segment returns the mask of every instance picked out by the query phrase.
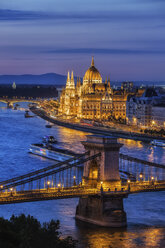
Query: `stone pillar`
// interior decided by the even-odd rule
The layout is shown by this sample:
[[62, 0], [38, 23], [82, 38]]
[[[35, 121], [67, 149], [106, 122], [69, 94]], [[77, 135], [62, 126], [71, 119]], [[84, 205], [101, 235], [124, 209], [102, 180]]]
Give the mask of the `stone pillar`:
[[126, 194], [124, 195], [120, 194], [116, 195], [110, 194], [97, 194], [93, 196], [83, 197], [79, 199], [79, 203], [76, 209], [76, 219], [79, 220], [96, 225], [100, 226], [109, 227], [125, 227], [127, 224], [127, 220], [123, 205], [123, 198], [128, 196]]
[[[82, 142], [84, 146], [86, 151], [90, 151], [90, 156], [100, 153], [101, 153], [101, 157], [96, 158], [95, 163], [95, 171], [96, 177], [94, 178], [91, 177], [92, 165], [93, 161], [88, 161], [88, 162], [84, 164], [83, 182], [86, 186], [87, 185], [91, 184], [94, 179], [96, 183], [98, 188], [100, 188], [102, 182], [102, 184], [103, 188], [114, 189], [114, 187], [120, 189], [121, 189], [121, 183], [119, 171], [119, 151], [122, 145], [122, 144], [118, 143], [116, 138], [108, 136], [95, 135], [91, 135], [87, 136], [87, 141], [83, 142]], [[97, 174], [96, 172], [96, 166], [97, 168]]]
[[126, 226], [126, 214], [123, 207], [123, 198], [128, 195], [121, 191], [121, 183], [119, 171], [119, 151], [122, 144], [118, 143], [116, 138], [111, 137], [107, 136], [95, 135], [86, 136], [88, 141], [82, 142], [84, 146], [86, 151], [90, 151], [90, 156], [96, 154], [101, 153], [101, 156], [92, 161], [89, 161], [84, 164], [83, 185], [92, 188], [94, 187], [98, 189], [98, 194], [91, 196], [83, 197], [79, 199], [79, 203], [76, 210], [76, 219], [102, 226], [113, 227], [121, 227]]

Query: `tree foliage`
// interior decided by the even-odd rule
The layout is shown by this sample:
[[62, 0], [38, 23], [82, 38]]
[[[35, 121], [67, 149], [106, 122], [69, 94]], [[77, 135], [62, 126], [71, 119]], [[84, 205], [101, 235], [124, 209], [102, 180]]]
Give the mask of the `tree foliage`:
[[58, 220], [56, 221], [52, 220], [49, 222], [42, 225], [39, 221], [32, 216], [28, 215], [27, 217], [23, 214], [19, 216], [18, 217], [13, 215], [9, 220], [3, 219], [5, 218], [0, 218], [0, 248], [47, 248], [45, 247], [54, 248], [75, 248], [77, 243], [76, 241], [71, 238], [73, 237], [61, 238], [60, 236], [59, 227], [60, 229], [60, 224]]

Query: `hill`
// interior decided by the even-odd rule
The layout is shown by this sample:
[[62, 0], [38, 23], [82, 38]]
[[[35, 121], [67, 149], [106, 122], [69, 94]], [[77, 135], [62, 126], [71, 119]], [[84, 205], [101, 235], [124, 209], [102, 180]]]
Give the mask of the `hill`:
[[22, 84], [31, 84], [48, 85], [54, 85], [56, 86], [61, 85], [65, 85], [66, 81], [66, 76], [54, 73], [46, 73], [48, 74], [34, 75], [29, 74], [19, 75], [0, 75], [0, 84], [11, 84], [14, 82], [17, 84], [15, 85]]

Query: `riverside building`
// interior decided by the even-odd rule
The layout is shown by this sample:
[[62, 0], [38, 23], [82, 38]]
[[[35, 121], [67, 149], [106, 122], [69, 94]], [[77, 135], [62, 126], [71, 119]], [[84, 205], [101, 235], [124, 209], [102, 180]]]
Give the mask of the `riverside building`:
[[126, 113], [127, 114], [126, 121], [127, 119], [127, 124], [146, 128], [152, 128], [150, 127], [157, 128], [165, 128], [165, 93], [160, 93], [158, 89], [152, 88], [147, 88], [141, 97], [134, 96], [130, 96], [128, 97]]
[[73, 70], [70, 77], [69, 71], [67, 78], [66, 87], [61, 91], [58, 113], [61, 117], [68, 119], [76, 118], [79, 119], [98, 120], [102, 120], [119, 119], [126, 120], [126, 103], [128, 94], [125, 90], [113, 91], [110, 84], [110, 79], [103, 81], [101, 76], [98, 70], [95, 66], [93, 56], [91, 65], [85, 73], [82, 83], [78, 77], [76, 87], [74, 81]]

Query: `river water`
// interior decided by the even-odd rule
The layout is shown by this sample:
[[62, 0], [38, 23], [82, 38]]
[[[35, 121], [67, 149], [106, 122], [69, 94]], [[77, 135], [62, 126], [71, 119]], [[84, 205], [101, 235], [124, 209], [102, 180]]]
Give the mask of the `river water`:
[[[100, 228], [75, 221], [74, 216], [78, 199], [70, 199], [56, 200], [27, 203], [4, 205], [0, 206], [0, 215], [6, 218], [10, 218], [12, 214], [18, 215], [23, 213], [32, 215], [42, 222], [59, 219], [61, 224], [61, 229], [62, 235], [70, 235], [79, 241], [78, 247], [85, 248], [126, 248], [136, 248], [140, 247], [151, 248], [165, 247], [165, 192], [153, 192], [134, 195], [129, 196], [124, 202], [124, 207], [127, 214], [128, 225], [127, 228], [118, 229]], [[86, 133], [57, 126], [55, 126], [50, 129], [45, 128], [46, 122], [39, 117], [29, 118], [24, 118], [24, 109], [27, 105], [23, 103], [20, 109], [16, 110], [6, 109], [3, 104], [0, 104], [0, 180], [5, 179], [51, 165], [53, 161], [41, 158], [28, 153], [28, 149], [31, 143], [39, 142], [44, 135], [51, 135], [55, 136], [62, 146], [78, 152], [83, 152], [83, 147], [80, 142], [86, 139]], [[137, 157], [164, 164], [165, 158], [165, 148], [157, 147], [152, 147], [149, 145], [138, 141], [124, 140], [119, 141], [125, 144], [121, 149], [122, 153], [128, 154]]]

